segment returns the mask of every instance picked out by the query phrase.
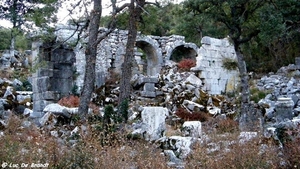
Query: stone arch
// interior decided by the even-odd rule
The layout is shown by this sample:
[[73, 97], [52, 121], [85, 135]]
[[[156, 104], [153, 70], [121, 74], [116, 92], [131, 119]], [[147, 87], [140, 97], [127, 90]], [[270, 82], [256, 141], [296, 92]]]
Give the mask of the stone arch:
[[145, 71], [148, 76], [154, 76], [160, 73], [160, 72], [162, 65], [163, 62], [161, 50], [157, 41], [151, 38], [152, 37], [144, 36], [146, 37], [141, 37], [137, 38], [136, 45], [139, 48], [144, 52], [145, 56], [145, 62], [144, 67], [145, 65]]
[[[196, 44], [190, 43], [180, 42], [176, 42], [172, 44], [171, 45], [166, 51], [166, 59], [168, 60], [172, 60], [176, 62], [177, 62], [184, 58], [188, 58], [196, 60], [196, 58], [198, 55], [198, 48]], [[181, 54], [182, 56], [183, 57], [175, 58], [174, 59], [174, 54], [176, 53], [177, 54]]]

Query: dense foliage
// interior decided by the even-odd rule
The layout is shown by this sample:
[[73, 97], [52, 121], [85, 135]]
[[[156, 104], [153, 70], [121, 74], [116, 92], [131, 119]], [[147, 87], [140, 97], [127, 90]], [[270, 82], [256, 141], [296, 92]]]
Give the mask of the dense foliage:
[[[6, 50], [9, 49], [10, 45], [11, 34], [11, 30], [6, 28], [0, 28], [0, 51]], [[21, 32], [19, 32], [16, 36], [15, 48], [20, 51], [23, 51], [31, 48], [30, 44], [30, 39], [27, 38], [26, 35]]]
[[32, 21], [34, 22], [36, 26], [43, 27], [47, 25], [44, 25], [50, 21], [52, 23], [56, 22], [56, 15], [54, 15], [58, 8], [53, 5], [58, 1], [56, 0], [4, 0], [0, 5], [0, 18], [9, 20], [12, 24], [13, 28], [17, 28], [20, 29], [22, 25], [24, 25], [26, 21]]

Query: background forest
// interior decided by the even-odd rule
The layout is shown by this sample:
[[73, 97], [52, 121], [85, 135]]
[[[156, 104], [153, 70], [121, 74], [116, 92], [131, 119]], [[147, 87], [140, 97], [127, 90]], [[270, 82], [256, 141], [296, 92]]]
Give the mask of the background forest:
[[[268, 11], [279, 12], [274, 17], [272, 21], [272, 25], [268, 24], [263, 25], [263, 30], [267, 30], [273, 27], [285, 27], [284, 31], [278, 30], [278, 32], [263, 36], [257, 36], [247, 43], [242, 45], [242, 49], [247, 65], [247, 70], [259, 73], [263, 73], [277, 70], [282, 66], [294, 63], [294, 58], [300, 56], [300, 30], [299, 26], [300, 22], [300, 8], [299, 2], [291, 0], [277, 3], [278, 9], [272, 9], [274, 5], [270, 5], [270, 9], [265, 9]], [[153, 5], [148, 5], [144, 8], [146, 12], [143, 12], [138, 23], [138, 30], [147, 35], [166, 36], [174, 34], [185, 36], [186, 40], [187, 41], [195, 43], [200, 46], [201, 38], [204, 36], [209, 36], [217, 38], [226, 38], [229, 32], [224, 29], [224, 24], [215, 21], [201, 15], [192, 9], [192, 7], [188, 5], [188, 1], [179, 4], [175, 4], [169, 1], [162, 1], [159, 6]], [[18, 31], [16, 39], [16, 48], [21, 50], [30, 49], [30, 40], [26, 37], [27, 31]], [[2, 27], [0, 30], [0, 50], [10, 49], [11, 30]], [[116, 24], [118, 29], [127, 29], [129, 14], [129, 10], [125, 9], [117, 18]], [[102, 16], [100, 26], [107, 27], [111, 19], [111, 16]], [[85, 20], [82, 18], [78, 20]]]

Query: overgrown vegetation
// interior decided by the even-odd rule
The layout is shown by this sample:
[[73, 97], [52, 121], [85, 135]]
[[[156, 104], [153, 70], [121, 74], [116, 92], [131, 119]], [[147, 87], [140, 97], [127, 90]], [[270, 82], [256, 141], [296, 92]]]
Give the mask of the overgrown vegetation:
[[272, 92], [270, 91], [262, 91], [255, 87], [251, 88], [250, 89], [250, 99], [256, 103], [257, 103], [262, 99], [264, 99], [267, 95], [268, 94]]
[[225, 69], [230, 70], [237, 70], [238, 69], [238, 65], [236, 61], [232, 59], [228, 58], [224, 58], [222, 61], [223, 65], [222, 65]]
[[276, 148], [272, 146], [268, 147], [263, 150], [259, 143], [259, 139], [254, 139], [242, 144], [234, 143], [232, 142], [234, 137], [227, 135], [224, 137], [215, 138], [214, 142], [218, 142], [221, 146], [215, 150], [207, 154], [207, 147], [202, 147], [204, 146], [199, 145], [195, 148], [193, 153], [188, 157], [187, 162], [187, 168], [215, 168], [226, 169], [230, 168], [235, 169], [247, 168], [274, 169], [281, 168], [279, 164], [280, 160], [277, 154], [278, 153]]

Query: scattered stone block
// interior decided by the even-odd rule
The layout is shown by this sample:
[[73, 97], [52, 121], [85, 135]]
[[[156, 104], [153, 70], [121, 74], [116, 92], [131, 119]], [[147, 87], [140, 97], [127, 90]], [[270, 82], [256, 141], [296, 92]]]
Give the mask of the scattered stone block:
[[188, 121], [184, 122], [184, 123], [182, 127], [182, 130], [183, 136], [187, 137], [191, 137], [198, 138], [201, 136], [202, 130], [202, 126], [200, 121]]
[[157, 140], [158, 139], [164, 136], [166, 128], [165, 119], [168, 112], [168, 110], [167, 108], [159, 107], [144, 107], [144, 108], [141, 114], [142, 118], [142, 122], [144, 123], [145, 139], [149, 141]]

